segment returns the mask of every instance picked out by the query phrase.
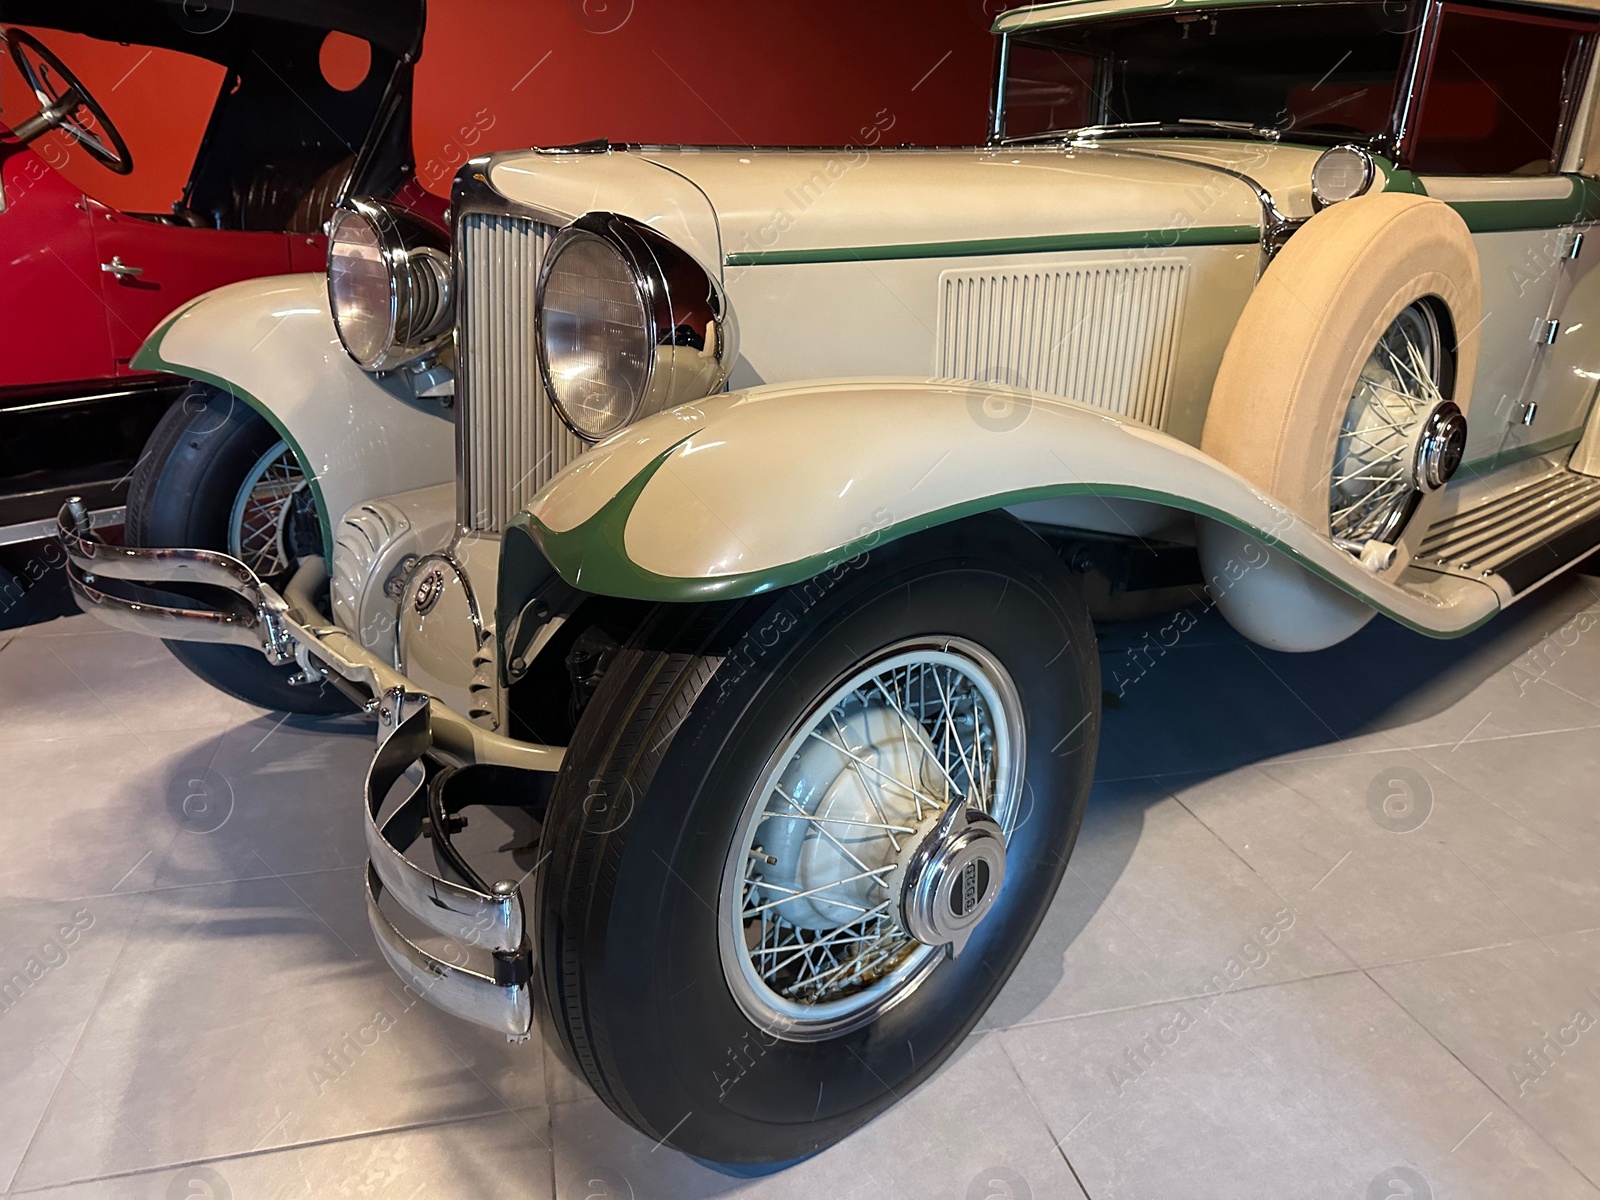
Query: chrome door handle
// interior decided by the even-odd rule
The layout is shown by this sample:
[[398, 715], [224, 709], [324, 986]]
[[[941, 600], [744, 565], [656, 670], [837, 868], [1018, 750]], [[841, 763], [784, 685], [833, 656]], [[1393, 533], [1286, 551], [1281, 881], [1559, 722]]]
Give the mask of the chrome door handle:
[[115, 276], [119, 279], [141, 277], [145, 269], [124, 264], [119, 256], [114, 255], [109, 263], [101, 263], [101, 271]]

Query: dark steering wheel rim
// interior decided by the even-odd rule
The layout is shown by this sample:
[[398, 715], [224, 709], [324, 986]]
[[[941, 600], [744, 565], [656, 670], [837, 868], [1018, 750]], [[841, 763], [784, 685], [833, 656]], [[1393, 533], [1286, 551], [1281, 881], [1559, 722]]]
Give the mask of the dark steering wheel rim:
[[[134, 169], [132, 156], [120, 132], [101, 106], [58, 56], [33, 35], [17, 28], [7, 28], [4, 33], [11, 59], [26, 85], [41, 103], [41, 114], [47, 113], [70, 95], [76, 94], [78, 105], [67, 114], [49, 121], [50, 125], [69, 135], [95, 160], [116, 174], [127, 175]], [[24, 50], [29, 51], [60, 78], [62, 88], [53, 92], [49, 81], [40, 77], [33, 63], [24, 57]], [[105, 141], [72, 117], [77, 108], [86, 109], [103, 135]]]

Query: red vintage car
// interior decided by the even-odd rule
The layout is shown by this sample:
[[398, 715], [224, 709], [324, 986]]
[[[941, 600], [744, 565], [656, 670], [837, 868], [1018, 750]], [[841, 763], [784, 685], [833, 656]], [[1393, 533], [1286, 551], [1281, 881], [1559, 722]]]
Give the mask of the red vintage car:
[[[422, 0], [228, 0], [207, 6], [188, 0], [0, 0], [0, 264], [0, 319], [7, 350], [0, 358], [0, 628], [24, 621], [34, 545], [67, 495], [82, 495], [101, 525], [119, 524], [130, 474], [151, 431], [186, 382], [133, 369], [129, 362], [147, 336], [172, 310], [203, 292], [240, 279], [323, 268], [327, 214], [345, 190], [392, 192], [410, 178], [412, 73], [424, 22]], [[127, 211], [112, 201], [140, 154], [171, 155], [173, 114], [195, 106], [195, 87], [206, 88], [195, 121], [197, 137], [179, 198], [164, 211]], [[134, 64], [120, 80], [104, 68], [107, 50]], [[148, 137], [123, 133], [124, 121], [143, 121]]]

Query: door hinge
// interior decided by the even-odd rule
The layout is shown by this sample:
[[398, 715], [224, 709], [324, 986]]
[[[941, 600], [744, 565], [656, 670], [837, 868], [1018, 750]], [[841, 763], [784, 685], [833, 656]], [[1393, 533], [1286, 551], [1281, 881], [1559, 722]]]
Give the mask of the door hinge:
[[1534, 339], [1537, 344], [1548, 346], [1552, 346], [1556, 343], [1560, 328], [1560, 321], [1552, 319], [1540, 322], [1535, 328]]
[[1574, 231], [1570, 246], [1566, 255], [1568, 261], [1578, 260], [1585, 241], [1585, 233], [1581, 231]]

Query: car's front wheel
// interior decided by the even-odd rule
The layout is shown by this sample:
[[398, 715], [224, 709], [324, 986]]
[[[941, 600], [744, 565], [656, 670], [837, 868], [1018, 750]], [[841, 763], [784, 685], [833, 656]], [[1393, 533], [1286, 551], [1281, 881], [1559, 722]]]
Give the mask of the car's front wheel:
[[1072, 579], [1044, 544], [1008, 518], [986, 517], [904, 540], [791, 591], [735, 604], [663, 609], [616, 657], [581, 721], [553, 798], [540, 881], [540, 959], [555, 1024], [593, 1087], [625, 1120], [690, 1154], [730, 1164], [784, 1162], [841, 1139], [929, 1075], [959, 1045], [1017, 964], [1057, 887], [1080, 825], [1093, 768], [1100, 694], [1094, 633]]
[[[130, 483], [125, 529], [130, 546], [220, 550], [240, 559], [264, 581], [281, 588], [292, 576], [303, 556], [323, 553], [319, 516], [310, 483], [292, 448], [264, 418], [235, 396], [197, 383], [168, 411], [151, 436]], [[350, 701], [328, 685], [297, 686], [289, 682], [299, 667], [273, 665], [259, 652], [243, 646], [167, 641], [172, 653], [199, 677], [227, 693], [262, 707], [308, 714], [330, 714], [351, 711]]]

